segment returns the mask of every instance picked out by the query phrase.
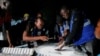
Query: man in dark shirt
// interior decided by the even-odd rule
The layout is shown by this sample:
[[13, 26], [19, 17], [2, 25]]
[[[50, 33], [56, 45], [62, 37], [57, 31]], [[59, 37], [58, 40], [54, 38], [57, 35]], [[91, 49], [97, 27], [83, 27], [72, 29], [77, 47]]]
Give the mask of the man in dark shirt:
[[7, 24], [11, 19], [12, 18], [10, 12], [9, 13], [9, 8], [10, 2], [7, 0], [0, 0], [0, 47], [8, 46], [8, 44], [6, 38], [7, 40], [6, 36], [7, 28], [8, 30]]
[[24, 16], [21, 20], [19, 17], [15, 17], [13, 20], [12, 18], [8, 25], [7, 35], [7, 39], [9, 44], [9, 47], [14, 47], [22, 44], [23, 43], [22, 38], [23, 31], [25, 30], [26, 26], [27, 22], [28, 24], [29, 14], [28, 13], [24, 14]]
[[[41, 41], [43, 44], [43, 41], [48, 41], [49, 33], [48, 35], [49, 32], [45, 26], [44, 25], [44, 19], [43, 21], [42, 17], [38, 16], [40, 17], [37, 16], [32, 24], [28, 24], [27, 28], [26, 29], [23, 34], [23, 39], [24, 41], [28, 41], [29, 42], [29, 47], [38, 46], [39, 43], [40, 45]], [[31, 41], [33, 44], [30, 43]]]

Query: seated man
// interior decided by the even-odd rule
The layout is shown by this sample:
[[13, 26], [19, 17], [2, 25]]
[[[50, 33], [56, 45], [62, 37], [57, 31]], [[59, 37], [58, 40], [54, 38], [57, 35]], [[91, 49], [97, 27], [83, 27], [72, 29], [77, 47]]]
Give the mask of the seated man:
[[[39, 44], [44, 41], [48, 41], [48, 34], [49, 36], [48, 31], [44, 26], [44, 22], [42, 18], [43, 17], [36, 17], [33, 23], [33, 24], [28, 25], [26, 29], [23, 33], [23, 39], [24, 41], [28, 41], [29, 43], [29, 47], [33, 47], [34, 44], [34, 46], [38, 46], [36, 45]], [[32, 46], [30, 42], [32, 42], [33, 41], [34, 43]], [[38, 41], [40, 43], [35, 42]]]

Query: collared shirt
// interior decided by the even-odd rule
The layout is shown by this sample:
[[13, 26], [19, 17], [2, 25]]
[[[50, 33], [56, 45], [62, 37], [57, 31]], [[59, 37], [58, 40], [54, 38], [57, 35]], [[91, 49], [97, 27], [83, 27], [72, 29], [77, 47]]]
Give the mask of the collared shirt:
[[[30, 36], [34, 36], [32, 37], [37, 36], [45, 36], [49, 37], [49, 30], [47, 28], [43, 27], [42, 29], [38, 29], [35, 27], [31, 27], [30, 29], [29, 27], [28, 34]], [[40, 40], [36, 40], [38, 41], [30, 42], [28, 43], [29, 47], [37, 46], [43, 44], [44, 42]]]
[[49, 31], [45, 28], [39, 29], [35, 28], [31, 28], [31, 36], [45, 36], [49, 35]]

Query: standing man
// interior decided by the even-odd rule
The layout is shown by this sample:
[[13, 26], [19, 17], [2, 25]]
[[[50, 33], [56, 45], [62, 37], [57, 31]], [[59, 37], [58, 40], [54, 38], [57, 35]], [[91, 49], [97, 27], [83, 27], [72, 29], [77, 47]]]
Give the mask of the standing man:
[[[84, 44], [89, 42], [93, 40], [94, 38], [94, 27], [91, 23], [89, 19], [85, 18], [83, 13], [80, 11], [76, 10], [72, 10], [70, 16], [70, 18], [68, 13], [69, 11], [69, 10], [65, 8], [61, 8], [61, 14], [64, 19], [68, 19], [69, 18], [70, 19], [69, 22], [70, 29], [69, 27], [70, 31], [71, 32], [67, 35], [69, 36], [66, 36], [65, 44], [66, 43], [68, 45], [73, 44], [73, 45], [78, 47], [79, 46], [83, 45], [84, 47]], [[85, 51], [89, 56], [90, 54], [86, 48], [85, 47], [83, 48], [87, 51]], [[61, 47], [62, 49], [62, 46]]]
[[[64, 22], [68, 21], [69, 27], [69, 33], [66, 37], [66, 43], [67, 45], [73, 43], [73, 41], [77, 40], [78, 38], [79, 33], [81, 33], [80, 29], [81, 30], [82, 30], [83, 20], [82, 16], [81, 18], [81, 13], [79, 11], [75, 10], [70, 10], [64, 6], [65, 7], [62, 7], [60, 11], [60, 15], [61, 15], [64, 21], [62, 22]], [[77, 12], [76, 13], [76, 11], [77, 11]]]
[[0, 40], [0, 45], [3, 46], [7, 46], [7, 43], [4, 41], [8, 38], [5, 37], [8, 35], [6, 35], [8, 27], [7, 25], [8, 23], [11, 19], [12, 18], [10, 12], [9, 13], [9, 8], [10, 2], [7, 0], [0, 0], [0, 37], [1, 35]]
[[9, 45], [9, 47], [14, 47], [22, 44], [22, 35], [24, 30], [25, 30], [27, 22], [28, 24], [29, 14], [27, 13], [25, 13], [23, 17], [24, 18], [17, 17], [19, 16], [14, 17], [14, 19], [11, 19], [11, 20], [8, 25], [10, 25], [8, 27], [7, 34], [7, 38]]

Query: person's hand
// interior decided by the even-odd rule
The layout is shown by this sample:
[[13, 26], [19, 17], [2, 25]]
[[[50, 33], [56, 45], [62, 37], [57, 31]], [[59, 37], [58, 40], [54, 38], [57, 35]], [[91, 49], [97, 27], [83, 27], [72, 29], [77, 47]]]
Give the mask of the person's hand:
[[41, 35], [40, 40], [44, 41], [48, 41], [49, 38], [46, 36], [42, 36]]
[[63, 36], [66, 36], [68, 34], [67, 31], [64, 31], [63, 35], [64, 34]]
[[63, 37], [59, 37], [59, 41], [60, 41], [64, 39]]
[[65, 45], [65, 41], [63, 41], [57, 48], [56, 50], [61, 51], [59, 50], [63, 50], [62, 49]]
[[58, 42], [57, 46], [58, 46], [63, 43], [64, 39], [63, 38], [59, 38], [60, 41]]
[[11, 44], [9, 44], [9, 47], [15, 47]]

